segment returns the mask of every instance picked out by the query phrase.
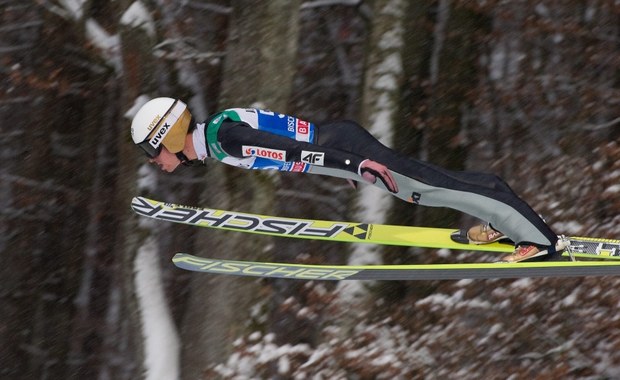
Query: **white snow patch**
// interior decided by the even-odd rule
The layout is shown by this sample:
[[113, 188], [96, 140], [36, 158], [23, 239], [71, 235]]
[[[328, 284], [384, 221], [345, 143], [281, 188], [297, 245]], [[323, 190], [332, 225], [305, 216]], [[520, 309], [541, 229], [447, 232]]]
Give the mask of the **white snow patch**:
[[330, 351], [327, 347], [323, 346], [319, 346], [318, 348], [314, 350], [310, 356], [304, 364], [302, 364], [300, 368], [302, 368], [310, 366], [319, 361], [325, 357], [329, 356], [330, 352]]
[[397, 24], [394, 28], [387, 31], [382, 35], [378, 43], [378, 47], [385, 50], [390, 49], [400, 49], [403, 44], [403, 39], [402, 37], [403, 33], [403, 29]]
[[549, 17], [550, 15], [550, 13], [549, 8], [542, 3], [538, 3], [535, 7], [535, 12], [539, 15], [543, 17]]
[[157, 175], [156, 171], [153, 166], [147, 163], [143, 163], [138, 170], [137, 187], [138, 192], [141, 192], [155, 189], [157, 185]]
[[340, 281], [337, 287], [338, 297], [342, 303], [354, 303], [357, 301], [359, 301], [368, 294], [367, 289], [364, 285], [365, 281]]
[[496, 304], [496, 308], [499, 309], [506, 309], [510, 308], [511, 304], [511, 301], [508, 299], [502, 301], [498, 304]]
[[283, 375], [288, 373], [290, 370], [291, 366], [289, 358], [286, 356], [281, 356], [278, 360], [278, 373]]
[[397, 86], [397, 82], [395, 76], [393, 75], [387, 74], [383, 74], [385, 75], [382, 75], [377, 79], [373, 85], [374, 88], [384, 90], [395, 90]]
[[529, 278], [522, 278], [515, 281], [511, 284], [512, 287], [517, 288], [522, 288], [524, 289], [530, 287], [532, 283], [532, 280]]
[[233, 354], [229, 359], [227, 364], [229, 368], [234, 369], [235, 372], [230, 373], [237, 373], [241, 376], [234, 379], [251, 379], [251, 377], [255, 372], [254, 359], [248, 356], [242, 356], [237, 354]]
[[142, 2], [138, 0], [130, 5], [122, 16], [120, 20], [121, 24], [129, 26], [135, 28], [141, 28], [145, 30], [147, 34], [151, 37], [156, 37], [156, 32], [155, 23], [148, 10]]
[[[374, 125], [391, 125], [392, 113], [389, 109], [385, 108], [379, 108], [375, 114], [371, 118], [371, 123]], [[389, 145], [392, 140], [392, 130], [386, 128], [382, 128], [378, 131], [373, 133], [378, 140], [385, 145]], [[383, 94], [379, 97], [387, 96], [387, 94]]]
[[[385, 212], [390, 208], [392, 198], [382, 190], [373, 186], [364, 186], [360, 188], [357, 202], [359, 211], [357, 215], [358, 220], [367, 221], [381, 222], [385, 220]], [[349, 265], [381, 264], [382, 260], [377, 252], [377, 247], [365, 244], [358, 244], [354, 246], [354, 252], [349, 259]]]
[[127, 110], [123, 116], [126, 118], [131, 120], [137, 113], [142, 106], [148, 102], [151, 98], [151, 97], [144, 94], [142, 94], [135, 99], [133, 105]]
[[598, 161], [593, 164], [592, 165], [592, 169], [596, 170], [594, 171], [599, 171], [603, 167], [605, 163], [602, 161]]
[[[402, 61], [401, 56], [399, 52], [393, 52], [386, 57], [378, 66], [377, 73], [395, 75], [399, 75], [402, 71]], [[389, 88], [395, 91], [398, 87], [394, 86]]]
[[155, 240], [151, 235], [138, 250], [134, 261], [135, 275], [134, 280], [144, 340], [144, 366], [146, 373], [145, 380], [171, 380], [179, 378], [179, 359], [180, 347], [179, 338], [171, 316], [170, 310], [165, 299], [158, 259], [158, 252]]
[[386, 354], [377, 357], [371, 361], [371, 365], [376, 366], [383, 366], [396, 362], [396, 356], [391, 354]]
[[376, 251], [377, 248], [366, 245], [355, 245], [354, 250], [355, 254], [352, 254], [348, 261], [348, 265], [378, 265], [382, 264], [382, 260], [380, 256]]
[[[352, 336], [344, 337], [337, 333], [333, 338], [313, 348], [306, 344], [286, 345], [279, 346], [265, 338], [250, 345], [242, 345], [243, 348], [230, 356], [225, 363], [214, 367], [219, 374], [232, 379], [253, 379], [259, 377], [257, 370], [268, 364], [275, 364], [279, 374], [294, 379], [319, 379], [346, 378], [344, 373], [333, 369], [340, 357], [362, 361], [367, 365], [377, 367], [388, 367], [390, 373], [382, 378], [404, 379], [408, 367], [431, 367], [437, 365], [427, 348], [414, 342], [411, 333], [399, 325], [393, 325], [393, 321], [387, 319], [375, 324], [359, 323], [353, 327]], [[362, 337], [365, 344], [354, 344]], [[318, 372], [315, 367], [319, 367]]]
[[117, 49], [120, 44], [120, 39], [118, 35], [111, 35], [103, 28], [100, 25], [95, 19], [89, 18], [86, 22], [86, 35], [89, 40], [97, 47], [103, 50], [107, 51]]
[[436, 254], [440, 257], [443, 258], [448, 258], [452, 256], [452, 251], [449, 249], [442, 248], [442, 249], [437, 250]]
[[620, 184], [616, 184], [608, 187], [604, 190], [604, 193], [616, 193], [620, 192]]
[[403, 12], [404, 11], [403, 6], [403, 1], [399, 0], [392, 0], [385, 4], [385, 6], [381, 9], [380, 13], [387, 15], [391, 15], [399, 17]]
[[116, 72], [121, 72], [122, 68], [122, 60], [120, 54], [120, 44], [121, 44], [119, 35], [110, 35], [98, 22], [91, 18], [89, 18], [85, 24], [85, 29], [86, 38], [97, 48], [101, 51], [103, 56], [110, 66], [114, 67]]
[[569, 307], [575, 304], [577, 300], [577, 297], [579, 292], [579, 288], [575, 288], [571, 294], [565, 297], [562, 301], [562, 305], [568, 307]]
[[562, 233], [567, 234], [575, 234], [579, 233], [582, 229], [583, 225], [576, 221], [569, 221], [567, 222], [559, 222], [553, 223], [553, 228], [558, 231], [562, 231]]
[[464, 292], [463, 290], [459, 290], [450, 296], [444, 294], [434, 294], [416, 302], [416, 305], [435, 304], [448, 308], [453, 305], [461, 301], [462, 300], [462, 296]]
[[275, 334], [273, 333], [267, 333], [264, 338], [265, 342], [272, 343], [275, 339]]
[[504, 330], [504, 328], [502, 324], [500, 323], [496, 323], [489, 329], [488, 334], [490, 336], [494, 335]]
[[497, 81], [503, 78], [504, 72], [504, 62], [506, 58], [505, 47], [503, 44], [498, 44], [493, 50], [490, 55], [489, 72], [489, 77], [493, 80]]
[[[363, 186], [359, 191], [357, 200], [359, 213], [358, 211], [357, 216], [358, 220], [369, 221], [376, 221], [380, 222], [385, 220], [385, 212], [390, 208], [391, 197], [381, 190], [373, 186]], [[378, 247], [365, 244], [356, 244], [353, 248], [353, 253], [349, 256], [348, 265], [378, 265], [384, 263], [377, 251]], [[338, 285], [338, 290], [340, 298], [344, 301], [358, 299], [363, 296], [366, 292], [363, 281], [355, 281], [355, 283], [347, 281], [341, 281]]]
[[256, 331], [256, 332], [251, 333], [248, 337], [248, 340], [252, 342], [260, 340], [262, 336], [261, 332]]
[[587, 7], [584, 13], [584, 20], [588, 22], [592, 22], [595, 18], [596, 17], [597, 7], [591, 5]]
[[61, 6], [67, 13], [71, 18], [75, 20], [79, 20], [83, 17], [84, 13], [84, 6], [87, 0], [59, 0], [59, 3]]

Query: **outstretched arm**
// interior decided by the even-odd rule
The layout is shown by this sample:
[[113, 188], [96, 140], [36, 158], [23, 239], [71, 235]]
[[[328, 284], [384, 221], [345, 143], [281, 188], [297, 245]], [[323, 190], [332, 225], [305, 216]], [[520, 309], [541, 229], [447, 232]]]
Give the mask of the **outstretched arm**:
[[296, 140], [252, 128], [241, 122], [224, 125], [219, 130], [218, 137], [223, 149], [229, 154], [238, 157], [245, 157], [249, 155], [243, 149], [259, 147], [283, 152], [282, 161], [295, 161], [350, 171], [363, 177], [367, 181], [374, 184], [378, 177], [389, 191], [396, 193], [398, 188], [389, 170], [383, 165], [350, 152]]

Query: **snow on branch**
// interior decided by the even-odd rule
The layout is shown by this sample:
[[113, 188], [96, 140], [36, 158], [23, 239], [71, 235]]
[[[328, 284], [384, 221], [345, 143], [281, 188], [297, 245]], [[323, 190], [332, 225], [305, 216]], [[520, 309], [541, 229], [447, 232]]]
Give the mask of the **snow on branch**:
[[79, 20], [83, 18], [84, 12], [84, 6], [87, 0], [58, 0], [59, 5], [51, 4], [48, 2], [42, 2], [42, 4], [48, 11], [57, 15], [65, 19]]
[[6, 24], [0, 27], [0, 32], [5, 32], [16, 31], [22, 29], [33, 28], [37, 28], [43, 25], [43, 21], [27, 21], [25, 22], [19, 22], [14, 23]]
[[[86, 28], [86, 37], [96, 48], [100, 50], [102, 55], [108, 64], [115, 68], [116, 72], [121, 72], [122, 64], [120, 54], [120, 38], [118, 34], [111, 35], [96, 21], [93, 19], [88, 19], [85, 24]], [[88, 65], [91, 67], [96, 67], [93, 65]]]
[[154, 21], [150, 13], [143, 3], [138, 0], [131, 4], [124, 13], [121, 18], [120, 22], [124, 25], [135, 28], [140, 28], [144, 29], [149, 36], [154, 38], [156, 34], [156, 30]]
[[190, 1], [185, 5], [190, 8], [213, 12], [214, 13], [223, 14], [227, 15], [232, 13], [232, 7], [228, 7], [216, 4], [210, 3], [204, 3], [196, 1]]
[[84, 6], [87, 0], [60, 0], [59, 2], [64, 8], [68, 12], [69, 12], [73, 19], [78, 20], [82, 18], [84, 14]]
[[155, 45], [153, 49], [154, 53], [153, 54], [158, 58], [173, 60], [197, 60], [195, 61], [211, 60], [211, 64], [218, 64], [220, 59], [226, 55], [222, 52], [201, 52], [189, 44], [186, 39], [176, 38], [178, 39], [167, 39]]
[[615, 125], [620, 123], [620, 117], [618, 117], [610, 121], [604, 123], [593, 125], [594, 124], [589, 124], [585, 126], [584, 127], [585, 130], [594, 131], [600, 130], [613, 127]]
[[324, 7], [339, 5], [350, 6], [356, 6], [361, 4], [361, 0], [316, 0], [312, 1], [308, 1], [304, 3], [299, 8], [303, 10], [306, 9]]

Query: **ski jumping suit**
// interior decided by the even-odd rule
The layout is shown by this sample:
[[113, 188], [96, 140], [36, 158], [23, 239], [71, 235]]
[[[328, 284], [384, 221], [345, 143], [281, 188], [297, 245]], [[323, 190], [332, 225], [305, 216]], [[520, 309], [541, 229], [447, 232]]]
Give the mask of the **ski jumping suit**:
[[[318, 126], [294, 117], [257, 109], [246, 109], [236, 108], [223, 111], [212, 116], [204, 123], [198, 124], [192, 135], [199, 160], [210, 157], [230, 165], [251, 169], [268, 169], [328, 175], [365, 182], [361, 176], [360, 165], [364, 160], [369, 159], [384, 165], [392, 172], [399, 189], [394, 195], [408, 202], [426, 206], [452, 208], [484, 220], [518, 244], [535, 244], [541, 246], [553, 246], [557, 240], [557, 236], [528, 204], [518, 197], [502, 179], [492, 174], [448, 170], [400, 154], [383, 145], [356, 122], [348, 121], [333, 122]], [[376, 181], [375, 186], [386, 189], [381, 181]]]

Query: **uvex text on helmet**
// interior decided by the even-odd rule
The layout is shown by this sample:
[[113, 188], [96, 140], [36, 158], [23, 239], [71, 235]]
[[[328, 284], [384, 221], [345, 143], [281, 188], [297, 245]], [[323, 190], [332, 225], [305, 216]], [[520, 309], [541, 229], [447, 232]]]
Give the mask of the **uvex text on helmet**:
[[185, 103], [179, 100], [164, 97], [152, 99], [142, 106], [133, 119], [131, 127], [131, 132], [134, 143], [144, 150], [149, 157], [154, 158], [160, 154], [162, 146], [165, 146], [170, 152], [175, 153], [182, 151], [185, 142], [185, 138], [191, 121], [191, 115]]

